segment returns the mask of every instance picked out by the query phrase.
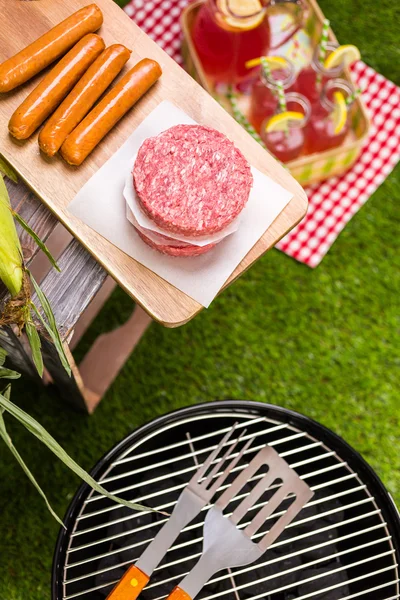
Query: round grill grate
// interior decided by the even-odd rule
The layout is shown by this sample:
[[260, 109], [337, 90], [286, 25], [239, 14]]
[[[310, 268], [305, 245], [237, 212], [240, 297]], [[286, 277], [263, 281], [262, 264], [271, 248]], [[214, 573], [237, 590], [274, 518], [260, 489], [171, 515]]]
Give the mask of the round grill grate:
[[[203, 600], [352, 600], [394, 600], [400, 598], [398, 565], [400, 520], [393, 503], [376, 476], [359, 455], [339, 438], [323, 427], [297, 414], [264, 404], [234, 401], [210, 403], [178, 411], [155, 421], [133, 433], [101, 460], [93, 473], [109, 491], [148, 506], [169, 512], [193, 473], [235, 421], [239, 421], [238, 432], [247, 427], [244, 439], [255, 438], [236, 470], [243, 469], [258, 450], [266, 444], [272, 445], [311, 487], [316, 494], [295, 520], [257, 563], [249, 566], [219, 573], [206, 585], [199, 597]], [[61, 531], [56, 549], [53, 571], [53, 600], [103, 600], [131, 563], [135, 561], [166, 520], [160, 514], [134, 512], [113, 503], [82, 485], [66, 514], [67, 531]], [[141, 595], [142, 600], [162, 600], [191, 568], [201, 554], [204, 512], [181, 533]]]

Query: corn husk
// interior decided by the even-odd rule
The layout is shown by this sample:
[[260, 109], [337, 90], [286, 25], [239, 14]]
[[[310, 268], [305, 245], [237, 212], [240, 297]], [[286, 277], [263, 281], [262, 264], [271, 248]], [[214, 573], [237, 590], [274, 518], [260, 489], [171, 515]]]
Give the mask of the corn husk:
[[2, 176], [0, 174], [0, 278], [8, 289], [12, 297], [17, 296], [21, 291], [23, 280], [23, 271], [22, 252], [11, 209], [8, 193]]

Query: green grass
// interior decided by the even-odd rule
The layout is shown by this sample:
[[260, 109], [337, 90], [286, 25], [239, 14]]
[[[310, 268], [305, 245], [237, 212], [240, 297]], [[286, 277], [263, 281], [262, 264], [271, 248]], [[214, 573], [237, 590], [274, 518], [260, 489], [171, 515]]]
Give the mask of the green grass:
[[[25, 380], [14, 385], [13, 399], [37, 418], [82, 465], [88, 469], [116, 442], [137, 426], [169, 410], [204, 401], [227, 398], [261, 400], [299, 411], [321, 422], [341, 435], [363, 455], [377, 471], [400, 506], [400, 407], [398, 399], [400, 358], [399, 331], [400, 262], [398, 248], [398, 235], [400, 220], [400, 170], [399, 166], [347, 227], [319, 267], [313, 271], [274, 250], [267, 255], [200, 315], [185, 327], [169, 331], [154, 323], [93, 416], [80, 415], [61, 403], [56, 396], [47, 395]], [[43, 502], [4, 446], [0, 444], [0, 600], [43, 600], [49, 598], [50, 569], [58, 527], [47, 512]], [[357, 43], [366, 60], [387, 77], [395, 79], [399, 61], [398, 39], [399, 7], [391, 0], [323, 0], [321, 4], [342, 43]], [[14, 441], [60, 514], [64, 513], [79, 483], [50, 453], [8, 416], [7, 422]], [[116, 291], [78, 348], [77, 357], [82, 355], [96, 335], [120, 323], [129, 315], [133, 303], [120, 291]]]

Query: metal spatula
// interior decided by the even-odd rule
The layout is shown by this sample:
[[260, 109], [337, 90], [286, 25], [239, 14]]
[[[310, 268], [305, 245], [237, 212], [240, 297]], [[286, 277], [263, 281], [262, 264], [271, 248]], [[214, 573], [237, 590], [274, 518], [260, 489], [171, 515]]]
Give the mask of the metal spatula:
[[[237, 422], [224, 437], [219, 444], [195, 473], [190, 481], [181, 494], [168, 521], [163, 526], [135, 564], [130, 566], [122, 578], [107, 597], [107, 600], [135, 600], [148, 582], [152, 573], [161, 561], [183, 528], [189, 524], [212, 499], [214, 495], [243, 455], [253, 440], [248, 441], [232, 460], [225, 467], [225, 462], [231, 455], [244, 435], [246, 430], [231, 444], [223, 456], [217, 459], [219, 454], [232, 435], [236, 428]], [[215, 460], [216, 463], [208, 474], [208, 472]]]
[[[169, 596], [169, 600], [187, 600], [194, 599], [208, 580], [217, 572], [225, 568], [243, 566], [256, 561], [260, 558], [311, 498], [313, 493], [306, 483], [302, 481], [293, 469], [269, 446], [260, 451], [220, 497], [207, 514], [204, 526], [204, 540], [202, 556], [194, 567]], [[269, 470], [258, 482], [251, 491], [234, 510], [229, 517], [223, 516], [223, 511], [249, 481], [264, 465], [268, 465]], [[274, 512], [288, 496], [292, 497], [296, 497], [287, 510], [277, 513], [278, 519], [257, 544], [250, 539], [260, 530], [268, 518], [273, 517]], [[257, 512], [245, 529], [237, 528], [239, 522], [269, 488], [273, 491], [268, 503]], [[281, 480], [283, 484], [279, 487], [275, 484], [276, 480]]]

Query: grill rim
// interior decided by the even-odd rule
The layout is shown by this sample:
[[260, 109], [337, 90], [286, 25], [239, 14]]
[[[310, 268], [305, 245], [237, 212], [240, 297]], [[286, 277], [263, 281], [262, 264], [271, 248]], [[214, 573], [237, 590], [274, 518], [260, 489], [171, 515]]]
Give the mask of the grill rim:
[[[292, 410], [263, 402], [244, 400], [219, 400], [201, 403], [178, 409], [157, 417], [135, 429], [115, 445], [101, 457], [90, 472], [95, 479], [101, 476], [118, 454], [122, 454], [134, 443], [138, 443], [142, 438], [164, 426], [191, 416], [198, 417], [211, 411], [229, 411], [245, 413], [250, 416], [254, 414], [289, 424], [315, 437], [337, 453], [340, 458], [347, 462], [349, 466], [367, 486], [369, 493], [374, 497], [391, 536], [397, 562], [400, 563], [400, 514], [391, 496], [377, 474], [359, 452], [352, 447], [340, 436], [325, 426], [307, 416]], [[63, 586], [63, 569], [65, 564], [69, 538], [74, 528], [76, 519], [81, 509], [82, 499], [86, 498], [91, 489], [86, 483], [82, 483], [79, 487], [67, 509], [63, 521], [66, 528], [61, 527], [57, 539], [53, 557], [51, 584], [51, 600], [62, 600]]]

